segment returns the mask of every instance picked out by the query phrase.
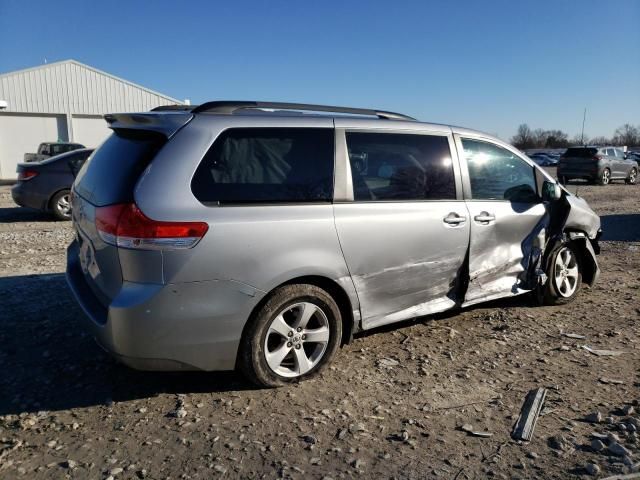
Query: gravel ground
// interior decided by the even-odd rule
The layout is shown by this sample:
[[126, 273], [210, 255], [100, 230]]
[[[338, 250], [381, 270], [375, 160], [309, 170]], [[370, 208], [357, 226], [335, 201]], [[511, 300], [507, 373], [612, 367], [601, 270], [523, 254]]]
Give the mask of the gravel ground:
[[[237, 477], [260, 478], [438, 478], [452, 479], [509, 478], [586, 478], [638, 471], [640, 464], [640, 378], [640, 305], [637, 298], [640, 281], [640, 187], [616, 183], [607, 187], [575, 186], [602, 217], [605, 233], [600, 260], [602, 275], [596, 288], [583, 291], [571, 306], [535, 307], [524, 296], [364, 333], [340, 351], [331, 368], [318, 378], [296, 386], [274, 390], [256, 389], [236, 373], [149, 373], [133, 371], [115, 363], [84, 332], [82, 314], [70, 296], [63, 277], [65, 248], [72, 236], [70, 225], [13, 205], [7, 186], [0, 190], [0, 478], [144, 478], [157, 479]], [[518, 443], [509, 437], [527, 391], [539, 387], [548, 388], [547, 400], [531, 443]], [[595, 356], [581, 346], [625, 352], [616, 357]], [[471, 436], [460, 428], [464, 424], [493, 435], [487, 438]], [[566, 338], [561, 332], [585, 335], [585, 339]]]

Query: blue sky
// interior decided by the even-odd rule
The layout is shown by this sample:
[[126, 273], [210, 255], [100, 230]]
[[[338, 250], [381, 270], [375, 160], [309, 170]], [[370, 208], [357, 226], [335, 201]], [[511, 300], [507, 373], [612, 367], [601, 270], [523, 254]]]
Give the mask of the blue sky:
[[4, 72], [71, 58], [180, 99], [189, 98], [195, 103], [215, 99], [255, 99], [360, 106], [399, 111], [426, 121], [449, 123], [483, 130], [508, 139], [522, 122], [534, 127], [563, 129], [571, 136], [579, 132], [584, 108], [588, 108], [586, 134], [611, 136], [615, 128], [625, 123], [640, 125], [640, 0], [592, 0], [363, 2], [346, 0], [317, 2], [173, 1], [116, 0], [104, 1], [0, 0], [0, 72]]

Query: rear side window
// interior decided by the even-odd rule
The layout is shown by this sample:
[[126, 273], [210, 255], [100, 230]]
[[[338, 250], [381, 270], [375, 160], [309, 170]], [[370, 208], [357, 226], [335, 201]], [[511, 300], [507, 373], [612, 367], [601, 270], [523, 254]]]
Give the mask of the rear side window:
[[590, 158], [594, 156], [599, 151], [595, 148], [570, 148], [564, 153], [564, 157], [571, 158]]
[[76, 180], [75, 188], [78, 193], [96, 206], [100, 206], [133, 201], [133, 190], [141, 174], [166, 141], [166, 137], [153, 132], [130, 130], [118, 130], [110, 136], [84, 165], [80, 171]]
[[333, 195], [334, 148], [334, 129], [318, 128], [238, 128], [226, 130], [218, 137], [203, 159], [194, 176], [191, 185], [193, 193], [198, 200], [206, 204], [245, 203], [273, 203], [324, 202], [332, 201]]
[[355, 201], [388, 201], [451, 200], [456, 198], [455, 181], [449, 144], [447, 136], [383, 133], [347, 132], [346, 137], [350, 163]]

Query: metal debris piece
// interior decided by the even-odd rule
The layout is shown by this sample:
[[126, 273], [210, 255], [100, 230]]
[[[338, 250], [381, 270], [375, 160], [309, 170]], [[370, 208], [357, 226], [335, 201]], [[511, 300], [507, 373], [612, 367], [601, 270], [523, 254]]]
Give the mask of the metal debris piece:
[[569, 333], [561, 332], [561, 335], [568, 338], [577, 339], [586, 339], [586, 336], [572, 333]]
[[629, 480], [640, 479], [640, 472], [636, 472], [634, 473], [625, 474], [619, 475], [615, 475], [601, 479], [602, 480]]
[[485, 438], [491, 437], [493, 434], [489, 432], [483, 431], [476, 431], [471, 424], [465, 424], [458, 428], [463, 431], [467, 433], [472, 436], [480, 437]]
[[612, 379], [604, 377], [598, 378], [599, 382], [606, 384], [624, 384], [624, 382], [622, 380]]
[[618, 356], [623, 354], [627, 352], [621, 351], [611, 350], [597, 349], [593, 349], [586, 345], [584, 345], [581, 347], [590, 353], [591, 353], [597, 356]]
[[511, 436], [514, 440], [530, 441], [533, 435], [534, 429], [543, 406], [547, 391], [544, 387], [529, 391], [524, 402], [519, 416], [514, 426]]

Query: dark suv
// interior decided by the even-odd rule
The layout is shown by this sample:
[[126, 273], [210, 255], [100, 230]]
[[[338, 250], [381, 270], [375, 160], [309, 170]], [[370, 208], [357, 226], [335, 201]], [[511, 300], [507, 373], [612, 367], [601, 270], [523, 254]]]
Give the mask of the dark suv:
[[561, 184], [567, 184], [570, 179], [584, 179], [604, 185], [608, 184], [613, 180], [624, 180], [629, 184], [635, 184], [637, 179], [638, 165], [634, 160], [627, 159], [622, 149], [614, 147], [583, 146], [585, 147], [570, 147], [561, 157], [558, 165], [557, 176]]

